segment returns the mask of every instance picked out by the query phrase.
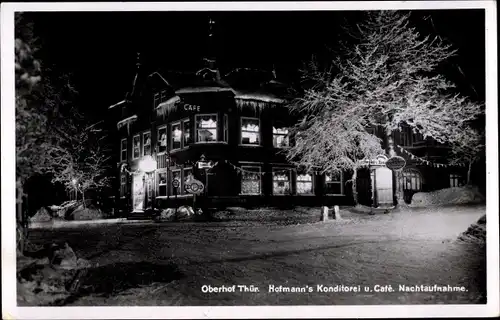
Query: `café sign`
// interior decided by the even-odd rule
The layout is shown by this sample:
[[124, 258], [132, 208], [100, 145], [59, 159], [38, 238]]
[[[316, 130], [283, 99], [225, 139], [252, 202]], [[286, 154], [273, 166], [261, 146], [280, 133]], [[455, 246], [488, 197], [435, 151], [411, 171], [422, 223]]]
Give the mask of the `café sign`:
[[385, 165], [388, 160], [388, 158], [384, 155], [378, 155], [373, 159], [363, 159], [358, 162], [362, 165], [377, 166], [381, 166]]
[[405, 167], [406, 163], [406, 161], [403, 157], [399, 156], [395, 156], [390, 158], [389, 158], [386, 163], [386, 167], [390, 169], [391, 170], [396, 171], [401, 169]]
[[200, 112], [201, 107], [197, 105], [184, 104], [183, 109], [185, 110], [183, 111], [194, 112]]

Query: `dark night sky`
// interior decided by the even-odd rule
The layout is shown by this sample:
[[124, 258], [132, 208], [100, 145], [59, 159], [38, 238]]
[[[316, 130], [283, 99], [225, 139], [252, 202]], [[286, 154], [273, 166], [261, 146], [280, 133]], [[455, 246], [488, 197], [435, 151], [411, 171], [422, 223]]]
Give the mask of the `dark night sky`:
[[[35, 32], [43, 42], [44, 59], [56, 63], [58, 67], [73, 74], [76, 87], [80, 93], [80, 104], [93, 111], [104, 110], [110, 105], [123, 99], [125, 92], [130, 89], [135, 70], [136, 52], [140, 52], [145, 70], [154, 70], [161, 66], [176, 69], [181, 69], [197, 63], [204, 53], [206, 37], [208, 32], [208, 16], [216, 21], [216, 33], [219, 43], [218, 49], [219, 61], [225, 69], [235, 66], [242, 67], [248, 66], [270, 68], [274, 62], [278, 70], [296, 70], [300, 63], [310, 58], [312, 54], [324, 51], [326, 45], [334, 47], [340, 33], [339, 26], [346, 19], [350, 19], [357, 14], [345, 12], [184, 12], [145, 12], [141, 13], [115, 12], [100, 12], [78, 13], [53, 12], [49, 13], [32, 13], [28, 16], [35, 21]], [[441, 11], [414, 11], [412, 18], [422, 35], [436, 32], [460, 50], [454, 62], [461, 67], [465, 77], [456, 72], [452, 75], [461, 87], [469, 91], [472, 85], [478, 93], [475, 99], [484, 99], [484, 10], [445, 10]], [[422, 20], [422, 16], [432, 16], [433, 26], [430, 20]]]

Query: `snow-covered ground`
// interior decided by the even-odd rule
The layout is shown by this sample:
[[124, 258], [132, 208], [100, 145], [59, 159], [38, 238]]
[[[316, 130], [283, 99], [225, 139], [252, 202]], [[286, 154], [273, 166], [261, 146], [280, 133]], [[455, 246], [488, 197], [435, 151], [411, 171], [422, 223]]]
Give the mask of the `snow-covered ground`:
[[[247, 218], [225, 222], [103, 225], [99, 227], [59, 230], [32, 230], [31, 240], [40, 243], [53, 240], [69, 243], [77, 255], [99, 266], [89, 271], [78, 294], [59, 304], [74, 305], [214, 305], [371, 304], [472, 303], [485, 302], [485, 248], [477, 244], [458, 241], [457, 237], [485, 213], [485, 206], [462, 207], [444, 207], [437, 209], [410, 209], [387, 214], [368, 215], [342, 210], [343, 220], [323, 223], [277, 223], [271, 219], [250, 219], [252, 212], [246, 212]], [[420, 285], [463, 286], [467, 292], [399, 292], [399, 285], [413, 286]], [[370, 287], [372, 292], [318, 292], [318, 285], [335, 287], [336, 285]], [[214, 293], [202, 292], [209, 287], [231, 287], [235, 285], [252, 285], [258, 288], [256, 292], [232, 292]], [[312, 287], [314, 292], [298, 293], [268, 292], [270, 287]], [[375, 285], [391, 286], [396, 292], [374, 292]], [[312, 214], [319, 219], [319, 209]], [[273, 216], [282, 216], [284, 212], [277, 212]]]

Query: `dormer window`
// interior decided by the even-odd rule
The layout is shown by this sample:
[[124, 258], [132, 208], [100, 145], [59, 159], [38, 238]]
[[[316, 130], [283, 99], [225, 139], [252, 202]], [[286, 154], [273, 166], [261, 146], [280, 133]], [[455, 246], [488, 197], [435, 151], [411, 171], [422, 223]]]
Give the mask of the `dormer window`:
[[163, 90], [159, 92], [154, 94], [153, 97], [153, 107], [156, 108], [163, 102], [168, 100], [167, 90]]

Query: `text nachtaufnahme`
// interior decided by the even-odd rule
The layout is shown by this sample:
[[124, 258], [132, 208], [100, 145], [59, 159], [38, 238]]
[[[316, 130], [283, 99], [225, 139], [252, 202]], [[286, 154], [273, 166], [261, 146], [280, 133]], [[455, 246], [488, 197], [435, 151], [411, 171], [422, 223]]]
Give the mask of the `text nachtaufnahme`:
[[273, 293], [311, 293], [315, 292], [322, 293], [347, 293], [378, 292], [382, 293], [403, 292], [467, 292], [468, 290], [463, 286], [437, 285], [438, 284], [430, 285], [399, 285], [395, 286], [391, 285], [372, 285], [368, 286], [364, 285], [325, 285], [320, 284], [316, 285], [296, 286], [268, 285], [268, 292]]

